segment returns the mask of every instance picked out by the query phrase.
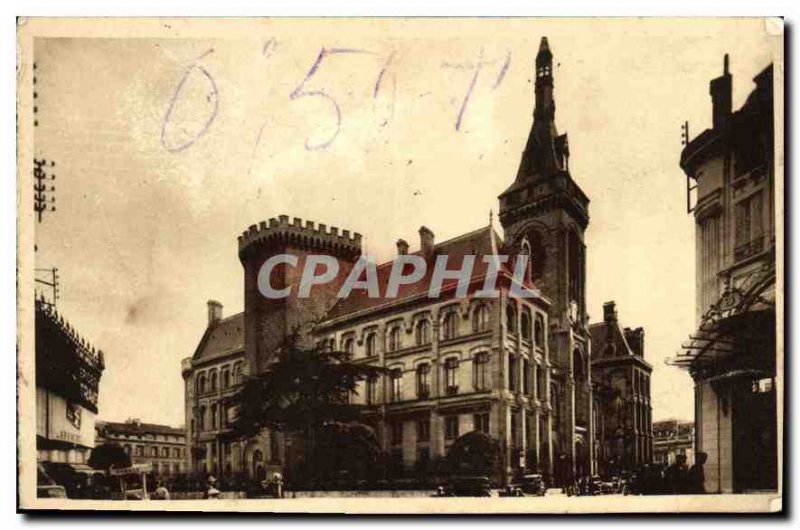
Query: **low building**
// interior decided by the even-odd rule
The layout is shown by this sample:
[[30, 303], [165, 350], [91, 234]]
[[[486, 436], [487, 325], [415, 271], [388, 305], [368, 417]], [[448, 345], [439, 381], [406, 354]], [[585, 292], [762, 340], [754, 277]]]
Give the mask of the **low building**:
[[595, 437], [598, 472], [602, 475], [616, 475], [633, 472], [643, 465], [652, 461], [653, 449], [652, 411], [650, 385], [652, 367], [644, 358], [644, 329], [640, 327], [634, 329], [622, 327], [619, 322], [615, 303], [611, 301], [604, 304], [604, 321], [589, 326], [592, 339], [592, 382], [594, 390]]
[[688, 466], [694, 464], [695, 447], [695, 433], [694, 422], [671, 419], [653, 423], [653, 463], [669, 465], [675, 462], [677, 454], [686, 456]]
[[35, 305], [36, 369], [36, 390], [37, 462], [44, 464], [65, 464], [88, 472], [85, 465], [95, 444], [95, 421], [98, 411], [99, 381], [105, 367], [103, 353], [92, 346], [49, 304], [42, 299], [37, 299]]
[[108, 444], [121, 446], [131, 458], [131, 464], [150, 464], [153, 474], [160, 476], [172, 476], [187, 472], [187, 456], [185, 446], [185, 430], [181, 427], [173, 427], [164, 425], [144, 423], [137, 419], [130, 419], [124, 422], [112, 422], [98, 421], [96, 425], [96, 445]]

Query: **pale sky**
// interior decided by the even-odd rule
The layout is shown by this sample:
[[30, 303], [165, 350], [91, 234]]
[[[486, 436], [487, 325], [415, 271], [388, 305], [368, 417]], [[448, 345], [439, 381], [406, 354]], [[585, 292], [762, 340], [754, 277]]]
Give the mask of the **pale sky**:
[[[541, 36], [547, 36], [554, 56], [556, 124], [569, 134], [571, 175], [591, 199], [587, 246], [588, 310], [594, 322], [602, 317], [602, 303], [615, 299], [623, 326], [645, 327], [645, 357], [652, 365], [653, 419], [693, 418], [692, 381], [686, 373], [664, 364], [694, 328], [694, 223], [685, 206], [685, 179], [679, 167], [681, 124], [688, 119], [692, 137], [711, 125], [709, 80], [721, 74], [723, 53], [730, 53], [735, 109], [753, 88], [752, 77], [770, 63], [773, 51], [761, 20], [658, 21], [654, 20], [341, 20], [289, 20], [176, 22], [140, 21], [155, 38], [135, 38], [130, 28], [95, 26], [91, 38], [51, 38], [35, 40], [39, 120], [34, 139], [37, 156], [56, 161], [57, 210], [36, 226], [37, 267], [58, 266], [62, 283], [58, 307], [87, 339], [104, 350], [107, 367], [100, 384], [99, 418], [180, 425], [185, 421], [180, 360], [192, 354], [206, 326], [206, 300], [222, 301], [226, 317], [243, 309], [243, 277], [235, 238], [250, 225], [283, 213], [364, 234], [365, 252], [384, 262], [395, 254], [394, 242], [402, 237], [418, 248], [418, 227], [426, 224], [440, 242], [485, 225], [500, 193], [513, 182], [533, 116], [533, 62]], [[173, 105], [166, 128], [163, 122], [182, 77], [194, 65]], [[308, 82], [301, 84], [323, 48], [329, 50]], [[80, 35], [68, 26], [60, 34]], [[342, 116], [338, 128], [334, 100]], [[474, 78], [468, 104], [463, 101]]]

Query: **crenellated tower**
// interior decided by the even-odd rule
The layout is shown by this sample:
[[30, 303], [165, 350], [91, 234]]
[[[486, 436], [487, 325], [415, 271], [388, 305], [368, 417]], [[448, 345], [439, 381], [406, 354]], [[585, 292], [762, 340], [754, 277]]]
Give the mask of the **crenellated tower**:
[[552, 373], [549, 404], [558, 435], [554, 449], [562, 460], [562, 467], [585, 473], [590, 472], [592, 457], [589, 340], [586, 318], [585, 285], [586, 253], [583, 235], [589, 223], [588, 209], [589, 199], [569, 174], [569, 147], [566, 134], [559, 134], [555, 122], [555, 111], [553, 57], [547, 38], [543, 36], [535, 63], [535, 103], [532, 124], [514, 183], [500, 195], [500, 220], [504, 230], [506, 244], [510, 252], [529, 254], [531, 261], [531, 278], [552, 303], [549, 314]]
[[[302, 344], [311, 344], [310, 332], [313, 326], [335, 302], [337, 292], [361, 254], [361, 235], [345, 230], [296, 218], [291, 219], [286, 214], [251, 226], [238, 239], [239, 257], [244, 269], [245, 354], [254, 372], [262, 371], [286, 336], [297, 330]], [[309, 298], [298, 298], [298, 288], [308, 255], [330, 255], [337, 259], [339, 266], [337, 277], [331, 282], [313, 286]], [[274, 289], [292, 287], [290, 296], [283, 299], [269, 299], [262, 295], [258, 288], [258, 277], [262, 264], [269, 258], [279, 254], [288, 254], [298, 257], [297, 266], [279, 265], [273, 269], [270, 282]]]

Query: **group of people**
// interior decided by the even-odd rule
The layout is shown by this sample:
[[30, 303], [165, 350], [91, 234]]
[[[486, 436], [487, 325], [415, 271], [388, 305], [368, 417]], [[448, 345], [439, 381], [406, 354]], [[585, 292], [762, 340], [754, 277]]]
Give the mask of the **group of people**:
[[645, 465], [637, 473], [633, 481], [633, 489], [635, 493], [646, 495], [673, 494], [706, 494], [704, 484], [704, 471], [703, 466], [707, 460], [707, 453], [700, 452], [695, 455], [695, 462], [690, 468], [687, 464], [687, 457], [683, 455], [676, 455], [675, 461], [665, 468], [655, 465]]

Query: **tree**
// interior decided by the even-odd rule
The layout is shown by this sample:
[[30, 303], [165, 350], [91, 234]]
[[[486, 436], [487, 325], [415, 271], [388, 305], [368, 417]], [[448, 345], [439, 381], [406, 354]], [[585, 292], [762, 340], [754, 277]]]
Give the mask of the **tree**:
[[96, 469], [102, 469], [107, 471], [111, 468], [123, 468], [132, 466], [130, 457], [121, 446], [114, 444], [102, 444], [92, 449], [88, 463], [92, 467]]
[[501, 458], [502, 454], [500, 444], [496, 439], [480, 431], [472, 431], [463, 435], [454, 441], [447, 454], [448, 466], [454, 474], [471, 474], [495, 476], [501, 472]]
[[363, 438], [365, 432], [354, 427], [343, 427], [359, 420], [367, 406], [350, 403], [349, 396], [356, 391], [358, 382], [385, 372], [381, 367], [352, 362], [346, 352], [329, 350], [319, 347], [307, 348], [299, 346], [296, 333], [291, 335], [277, 351], [275, 359], [264, 372], [248, 377], [241, 388], [230, 400], [235, 412], [232, 428], [233, 437], [253, 438], [266, 428], [291, 433], [302, 433], [306, 448], [306, 464], [315, 469], [326, 446], [318, 447], [317, 441], [342, 447], [342, 437]]

